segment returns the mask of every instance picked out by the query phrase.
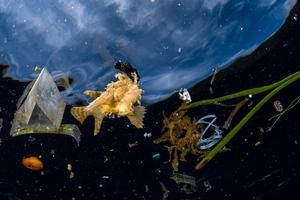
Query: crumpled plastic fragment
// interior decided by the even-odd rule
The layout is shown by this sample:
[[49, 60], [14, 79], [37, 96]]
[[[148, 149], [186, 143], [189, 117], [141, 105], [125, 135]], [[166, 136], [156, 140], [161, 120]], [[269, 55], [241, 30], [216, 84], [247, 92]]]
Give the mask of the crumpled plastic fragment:
[[[198, 124], [207, 125], [204, 130], [200, 138], [197, 143], [197, 147], [202, 150], [206, 150], [210, 148], [220, 141], [222, 137], [222, 130], [220, 130], [219, 126], [218, 126], [214, 124], [217, 118], [216, 115], [212, 114], [214, 115], [207, 115], [201, 118], [197, 121]], [[209, 129], [211, 129], [213, 130], [213, 134], [210, 136], [205, 138], [205, 134], [207, 133]], [[210, 119], [211, 119], [211, 121], [207, 120]]]
[[185, 88], [183, 89], [181, 88], [178, 94], [179, 94], [179, 100], [180, 98], [183, 102], [188, 103], [190, 103], [192, 101], [191, 98], [191, 97], [187, 89]]

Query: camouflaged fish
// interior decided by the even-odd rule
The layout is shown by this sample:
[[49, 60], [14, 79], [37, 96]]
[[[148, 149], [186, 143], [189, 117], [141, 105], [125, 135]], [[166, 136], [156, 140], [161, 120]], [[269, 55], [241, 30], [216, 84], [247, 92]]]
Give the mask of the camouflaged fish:
[[89, 90], [85, 91], [84, 94], [95, 100], [93, 100], [88, 106], [78, 107], [74, 107], [71, 109], [71, 113], [76, 119], [82, 123], [89, 116], [94, 116], [95, 122], [94, 135], [98, 134], [100, 130], [102, 122], [104, 117], [119, 116], [127, 116], [131, 123], [138, 128], [143, 128], [143, 120], [145, 112], [145, 108], [140, 105], [141, 95], [143, 92], [143, 90], [139, 88], [138, 81], [138, 76], [136, 72], [132, 72], [130, 78], [127, 74], [121, 73], [117, 73], [115, 76], [118, 80], [107, 85], [105, 91], [101, 92]]

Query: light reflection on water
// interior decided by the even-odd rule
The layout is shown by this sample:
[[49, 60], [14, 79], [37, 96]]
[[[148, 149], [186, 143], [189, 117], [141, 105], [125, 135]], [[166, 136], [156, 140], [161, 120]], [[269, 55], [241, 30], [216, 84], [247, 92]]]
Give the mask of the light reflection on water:
[[210, 75], [214, 67], [223, 68], [235, 59], [250, 52], [280, 28], [296, 0], [257, 0], [249, 1], [217, 0], [147, 1], [128, 1], [112, 0], [92, 1], [74, 0], [67, 1], [57, 0], [45, 1], [35, 0], [31, 1], [19, 0], [12, 1], [0, 0], [0, 62], [11, 65], [8, 76], [21, 80], [30, 80], [37, 76], [33, 69], [36, 65], [47, 66], [50, 72], [56, 77], [65, 75], [72, 77], [74, 81], [70, 89], [63, 93], [70, 104], [84, 97], [81, 93], [86, 89], [93, 89], [102, 90], [108, 82], [112, 81], [115, 70], [111, 65], [117, 60], [121, 59], [131, 63], [140, 73], [142, 86], [145, 90], [144, 99], [146, 103], [152, 103], [171, 94], [182, 87], [189, 87]]

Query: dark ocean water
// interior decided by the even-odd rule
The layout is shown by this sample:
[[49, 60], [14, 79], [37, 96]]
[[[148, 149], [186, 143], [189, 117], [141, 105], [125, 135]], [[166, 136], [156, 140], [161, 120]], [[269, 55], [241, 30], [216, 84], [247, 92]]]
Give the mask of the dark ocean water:
[[[288, 87], [278, 94], [258, 112], [228, 145], [231, 151], [219, 155], [200, 171], [195, 171], [194, 167], [197, 162], [197, 158], [192, 156], [187, 157], [188, 162], [180, 164], [179, 172], [194, 176], [197, 181], [197, 192], [188, 195], [180, 191], [175, 182], [169, 178], [172, 174], [172, 168], [168, 160], [168, 152], [163, 146], [154, 144], [153, 140], [160, 136], [162, 126], [163, 112], [167, 115], [176, 109], [180, 102], [176, 93], [166, 100], [148, 106], [145, 122], [145, 129], [139, 130], [132, 127], [126, 119], [106, 119], [103, 124], [100, 135], [96, 137], [92, 136], [94, 122], [91, 117], [81, 126], [70, 114], [70, 109], [68, 105], [62, 122], [77, 124], [83, 132], [79, 148], [71, 137], [63, 136], [35, 136], [33, 140], [28, 136], [8, 137], [17, 102], [28, 82], [21, 82], [7, 78], [0, 78], [0, 98], [1, 116], [3, 123], [0, 138], [0, 199], [64, 199], [163, 199], [163, 193], [160, 182], [170, 191], [168, 199], [267, 199], [299, 199], [300, 172], [299, 151], [300, 138], [298, 125], [300, 109], [299, 104], [279, 121], [272, 131], [264, 134], [259, 133], [259, 127], [266, 127], [270, 125], [268, 118], [276, 113], [272, 105], [273, 100], [280, 100], [284, 106], [299, 95], [300, 85], [299, 81]], [[300, 70], [300, 6], [299, 1], [289, 15], [282, 27], [274, 34], [249, 55], [242, 57], [217, 74], [213, 87], [213, 95], [209, 90], [210, 77], [190, 88], [190, 93], [194, 101], [202, 99], [211, 98], [242, 90], [272, 83]], [[216, 106], [207, 106], [191, 110], [189, 115], [198, 118], [204, 115], [213, 113], [217, 114], [221, 123], [227, 116], [230, 111]], [[29, 171], [23, 167], [21, 161], [23, 157], [30, 155], [41, 155], [45, 166], [43, 172]], [[250, 110], [241, 110], [233, 122], [233, 125]], [[67, 169], [68, 164], [72, 165], [75, 178], [70, 178], [70, 173]], [[252, 102], [257, 103], [264, 95], [255, 95]], [[205, 180], [209, 182], [212, 188], [209, 192], [204, 185]], [[130, 149], [127, 144], [137, 142], [138, 146]], [[156, 153], [162, 154], [157, 160], [151, 157]], [[150, 138], [144, 138], [144, 132], [152, 134]], [[141, 77], [146, 76], [147, 72], [142, 72]], [[259, 140], [262, 145], [254, 146]], [[279, 1], [275, 1], [275, 5], [281, 5]], [[225, 1], [219, 1], [219, 6]], [[273, 1], [263, 1], [271, 4]], [[16, 68], [12, 67], [10, 73]]]

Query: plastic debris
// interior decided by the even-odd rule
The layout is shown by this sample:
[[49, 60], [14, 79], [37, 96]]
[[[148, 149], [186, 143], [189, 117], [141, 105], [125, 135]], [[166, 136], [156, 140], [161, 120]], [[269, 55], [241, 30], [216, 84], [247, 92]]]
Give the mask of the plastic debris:
[[29, 127], [33, 127], [41, 131], [46, 130], [51, 130], [56, 131], [59, 129], [63, 115], [66, 104], [57, 87], [53, 79], [49, 73], [46, 68], [44, 68], [35, 82], [27, 96], [26, 100], [25, 100], [16, 113], [13, 123], [12, 130], [12, 134], [14, 134], [14, 131], [21, 128]]
[[128, 146], [130, 148], [134, 147], [138, 145], [138, 142], [136, 141], [133, 143], [129, 143]]
[[18, 109], [16, 113], [13, 121], [11, 130], [10, 135], [15, 136], [26, 134], [39, 133], [44, 133], [63, 134], [68, 135], [74, 137], [78, 144], [80, 139], [81, 132], [76, 125], [68, 124], [61, 125], [62, 120], [66, 104], [55, 83], [54, 80], [46, 68], [43, 68], [37, 79], [27, 86], [23, 94], [18, 102]]
[[280, 101], [278, 100], [277, 100], [273, 102], [273, 106], [276, 111], [278, 112], [282, 112], [283, 111], [283, 107]]
[[203, 182], [205, 189], [206, 187], [206, 192], [211, 190], [212, 188], [212, 187], [209, 181], [205, 181]]
[[191, 97], [187, 89], [186, 88], [182, 89], [182, 87], [179, 92], [179, 100], [180, 98], [183, 102], [188, 103], [190, 103], [192, 101], [191, 98]]
[[154, 159], [156, 159], [160, 157], [160, 153], [155, 153], [157, 154], [153, 154], [152, 157]]
[[[207, 125], [204, 130], [200, 138], [197, 143], [197, 147], [202, 150], [206, 150], [210, 148], [220, 141], [222, 137], [222, 132], [218, 126], [213, 123], [215, 122], [217, 118], [216, 115], [208, 115], [199, 119], [197, 122], [199, 124]], [[210, 136], [205, 138], [204, 136], [208, 131], [210, 127], [213, 131], [213, 134]], [[211, 119], [211, 121], [206, 121], [209, 119]]]
[[163, 182], [159, 182], [162, 190], [164, 193], [163, 194], [163, 198], [161, 199], [166, 200], [168, 197], [168, 195], [170, 191], [167, 189]]
[[69, 177], [70, 179], [74, 178], [75, 175], [74, 172], [71, 171]]
[[227, 130], [230, 126], [233, 119], [237, 113], [249, 100], [250, 99], [246, 98], [233, 106], [235, 107], [234, 109], [230, 114], [225, 122], [223, 126], [223, 128]]
[[197, 191], [197, 187], [195, 178], [191, 176], [174, 172], [172, 176], [170, 178], [175, 181], [177, 185], [181, 186], [181, 189], [179, 189], [187, 194], [190, 194], [195, 192]]
[[210, 81], [210, 85], [209, 90], [210, 94], [213, 94], [213, 90], [212, 86], [214, 82], [216, 75], [218, 72], [219, 71], [218, 68], [214, 68], [213, 70], [213, 74], [211, 80]]

